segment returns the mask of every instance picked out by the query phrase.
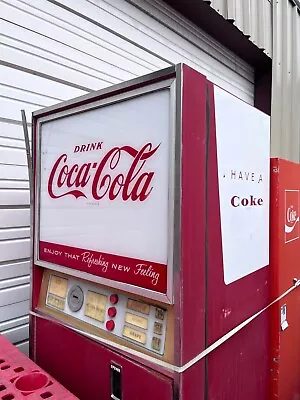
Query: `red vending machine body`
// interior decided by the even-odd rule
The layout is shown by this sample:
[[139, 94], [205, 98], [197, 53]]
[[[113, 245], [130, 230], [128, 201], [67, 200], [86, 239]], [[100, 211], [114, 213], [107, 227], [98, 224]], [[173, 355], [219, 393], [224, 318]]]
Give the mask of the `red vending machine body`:
[[[271, 204], [271, 256], [270, 261], [272, 268], [272, 297], [277, 298], [293, 286], [294, 279], [300, 279], [299, 268], [300, 244], [299, 218], [300, 196], [300, 165], [283, 159], [272, 159], [271, 167], [271, 195], [273, 200]], [[272, 387], [271, 398], [283, 400], [300, 399], [300, 384], [299, 380], [300, 370], [300, 316], [299, 312], [300, 300], [299, 289], [291, 292], [272, 307], [272, 377]]]
[[121, 400], [144, 399], [196, 399], [266, 400], [268, 388], [268, 359], [267, 355], [268, 323], [265, 313], [205, 357], [204, 350], [268, 303], [269, 226], [269, 120], [267, 116], [209, 82], [204, 76], [184, 65], [174, 67], [36, 112], [33, 117], [35, 166], [35, 203], [31, 357], [82, 400], [94, 398]]

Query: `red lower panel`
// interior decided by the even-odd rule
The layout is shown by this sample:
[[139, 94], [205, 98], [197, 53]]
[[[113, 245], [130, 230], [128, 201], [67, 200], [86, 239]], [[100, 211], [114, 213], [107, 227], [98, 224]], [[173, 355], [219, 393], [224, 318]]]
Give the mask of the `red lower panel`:
[[111, 375], [110, 368], [111, 362], [122, 367], [122, 391], [123, 395], [122, 400], [151, 400], [155, 399], [168, 400], [173, 399], [173, 380], [133, 362], [122, 356], [66, 328], [49, 321], [38, 319], [36, 321], [36, 362], [43, 368], [54, 376], [61, 383], [82, 400], [103, 399], [111, 399]]

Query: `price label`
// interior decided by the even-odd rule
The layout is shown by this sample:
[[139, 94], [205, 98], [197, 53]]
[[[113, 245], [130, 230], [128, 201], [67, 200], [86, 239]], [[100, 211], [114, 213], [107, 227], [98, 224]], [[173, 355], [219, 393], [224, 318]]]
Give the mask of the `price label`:
[[65, 299], [66, 297], [68, 284], [68, 280], [55, 275], [51, 275], [49, 285], [48, 293], [50, 293], [57, 296]]
[[49, 294], [47, 298], [47, 305], [50, 305], [58, 309], [63, 310], [64, 310], [65, 304], [65, 300], [58, 298], [50, 294]]
[[97, 293], [89, 291], [88, 290], [87, 296], [85, 312], [85, 315], [101, 322], [104, 322], [105, 318], [105, 314], [107, 301], [107, 296]]
[[123, 336], [128, 338], [141, 344], [146, 344], [146, 340], [147, 338], [146, 334], [137, 330], [131, 328], [127, 326], [124, 326], [123, 331]]
[[150, 305], [145, 303], [129, 299], [127, 303], [127, 308], [131, 310], [139, 312], [143, 314], [148, 315], [150, 314]]
[[148, 319], [139, 316], [131, 313], [126, 313], [125, 316], [125, 322], [129, 323], [130, 324], [144, 329], [147, 330], [148, 326]]

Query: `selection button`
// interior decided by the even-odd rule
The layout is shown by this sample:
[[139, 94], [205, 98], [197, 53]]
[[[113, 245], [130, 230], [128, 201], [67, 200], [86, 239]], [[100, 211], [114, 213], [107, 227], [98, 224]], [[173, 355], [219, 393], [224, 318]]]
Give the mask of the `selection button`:
[[117, 312], [116, 308], [114, 307], [110, 307], [108, 310], [108, 316], [112, 318], [116, 316]]
[[112, 320], [110, 320], [106, 322], [106, 329], [109, 331], [113, 331], [115, 327], [115, 322]]
[[116, 294], [112, 294], [110, 297], [110, 303], [115, 305], [116, 304], [118, 303], [119, 299], [118, 295]]

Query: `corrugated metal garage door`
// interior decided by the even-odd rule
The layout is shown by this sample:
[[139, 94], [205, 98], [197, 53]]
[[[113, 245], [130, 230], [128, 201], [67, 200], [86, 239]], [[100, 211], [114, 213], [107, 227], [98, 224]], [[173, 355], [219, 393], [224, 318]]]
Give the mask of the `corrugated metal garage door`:
[[13, 0], [0, 0], [0, 196], [0, 331], [26, 352], [28, 348], [28, 320], [30, 235], [29, 228], [29, 187], [20, 110], [24, 108], [30, 121], [32, 111], [95, 90], [166, 67], [174, 63], [184, 62], [204, 73], [213, 81], [252, 104], [254, 96], [254, 70], [170, 9], [156, 2], [137, 0], [129, 2], [122, 0], [63, 0], [59, 1]]

